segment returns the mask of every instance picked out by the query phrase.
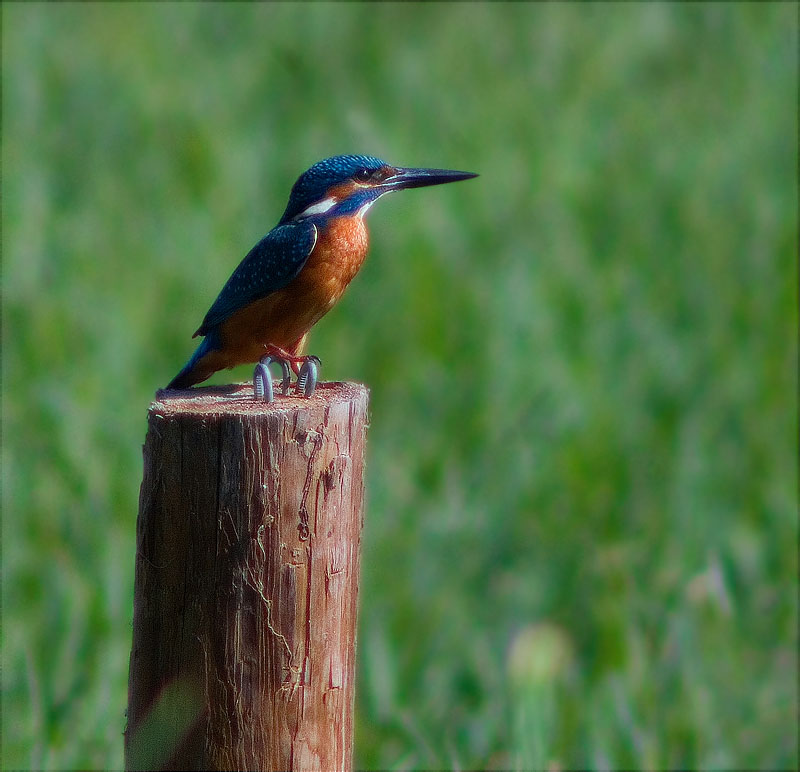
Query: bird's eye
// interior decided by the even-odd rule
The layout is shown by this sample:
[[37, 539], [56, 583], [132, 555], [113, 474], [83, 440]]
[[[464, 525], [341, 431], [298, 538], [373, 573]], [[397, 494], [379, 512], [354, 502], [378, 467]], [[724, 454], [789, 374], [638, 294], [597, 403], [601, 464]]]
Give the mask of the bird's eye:
[[354, 177], [355, 180], [361, 182], [366, 182], [370, 180], [374, 172], [370, 169], [365, 168], [361, 168], [355, 172]]

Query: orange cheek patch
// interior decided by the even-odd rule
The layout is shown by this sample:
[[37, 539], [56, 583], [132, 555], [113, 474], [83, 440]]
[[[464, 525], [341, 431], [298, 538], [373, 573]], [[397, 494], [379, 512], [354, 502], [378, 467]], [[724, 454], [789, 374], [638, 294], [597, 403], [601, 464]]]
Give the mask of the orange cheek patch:
[[340, 185], [330, 188], [327, 193], [326, 198], [333, 198], [339, 201], [344, 200], [357, 190], [363, 187], [358, 185], [354, 182], [347, 182]]

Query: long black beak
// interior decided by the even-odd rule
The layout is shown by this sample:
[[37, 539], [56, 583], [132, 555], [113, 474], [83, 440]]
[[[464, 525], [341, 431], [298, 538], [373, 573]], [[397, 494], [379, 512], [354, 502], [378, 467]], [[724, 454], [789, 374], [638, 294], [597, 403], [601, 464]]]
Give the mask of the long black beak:
[[476, 177], [479, 176], [474, 173], [459, 171], [439, 169], [411, 168], [396, 168], [394, 172], [381, 183], [380, 187], [391, 190], [419, 187], [448, 183]]

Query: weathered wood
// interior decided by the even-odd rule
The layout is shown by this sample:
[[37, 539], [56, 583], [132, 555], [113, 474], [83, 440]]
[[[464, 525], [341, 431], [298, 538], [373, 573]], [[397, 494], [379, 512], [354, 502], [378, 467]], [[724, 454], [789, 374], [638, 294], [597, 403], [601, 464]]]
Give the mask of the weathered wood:
[[126, 764], [127, 768], [289, 770], [349, 770], [352, 762], [355, 639], [363, 502], [363, 474], [368, 391], [363, 385], [345, 383], [324, 383], [310, 399], [283, 397], [268, 405], [252, 400], [250, 387], [209, 388], [159, 394], [150, 407], [138, 520], [133, 635], [130, 669]]

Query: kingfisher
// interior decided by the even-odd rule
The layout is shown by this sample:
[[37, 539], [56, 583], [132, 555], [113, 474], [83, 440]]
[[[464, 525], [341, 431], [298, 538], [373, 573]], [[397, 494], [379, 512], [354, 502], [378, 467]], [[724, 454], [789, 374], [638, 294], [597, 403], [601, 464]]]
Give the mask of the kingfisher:
[[378, 158], [365, 155], [340, 155], [317, 162], [300, 176], [292, 188], [287, 206], [277, 225], [253, 247], [230, 276], [193, 337], [202, 336], [203, 340], [182, 370], [169, 382], [167, 389], [183, 389], [202, 382], [217, 371], [246, 363], [256, 363], [254, 381], [255, 397], [271, 401], [273, 396], [269, 365], [276, 362], [283, 371], [283, 394], [290, 392], [290, 368], [297, 377], [296, 390], [308, 397], [316, 387], [320, 359], [303, 354], [310, 329], [336, 304], [364, 262], [368, 249], [368, 234], [363, 217], [381, 196], [402, 189], [442, 184], [477, 177], [474, 173], [441, 169], [395, 167]]

